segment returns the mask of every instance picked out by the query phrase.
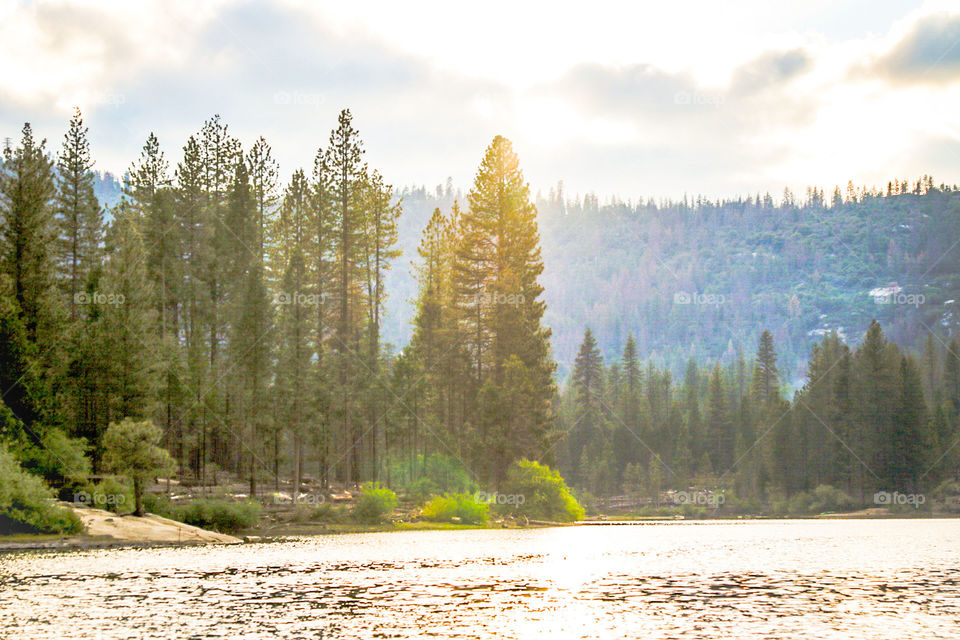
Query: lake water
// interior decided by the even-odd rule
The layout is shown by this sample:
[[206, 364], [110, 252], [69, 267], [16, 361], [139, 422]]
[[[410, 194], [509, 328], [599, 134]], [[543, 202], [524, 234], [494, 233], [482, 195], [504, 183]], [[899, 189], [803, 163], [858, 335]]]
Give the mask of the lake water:
[[960, 520], [672, 522], [625, 526], [585, 526], [546, 529], [413, 532], [312, 537], [278, 543], [214, 547], [0, 554], [0, 637], [7, 639], [235, 639], [404, 638], [408, 637], [483, 638], [960, 638]]

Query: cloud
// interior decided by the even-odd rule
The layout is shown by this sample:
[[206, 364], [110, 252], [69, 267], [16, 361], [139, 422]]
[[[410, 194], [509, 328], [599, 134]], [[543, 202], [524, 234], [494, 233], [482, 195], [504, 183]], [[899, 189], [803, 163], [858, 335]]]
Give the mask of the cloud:
[[800, 75], [812, 66], [813, 61], [809, 54], [800, 48], [784, 52], [768, 52], [763, 54], [738, 68], [734, 73], [731, 88], [732, 92], [743, 94], [774, 88], [780, 88], [786, 83]]
[[[186, 138], [217, 112], [246, 145], [262, 134], [272, 144], [284, 175], [311, 164], [316, 148], [325, 144], [340, 108], [349, 107], [368, 150], [367, 160], [396, 185], [435, 184], [452, 175], [457, 186], [468, 185], [483, 149], [497, 133], [512, 138], [535, 189], [564, 179], [571, 189], [629, 196], [674, 196], [696, 190], [715, 195], [799, 186], [812, 181], [840, 182], [890, 171], [896, 158], [915, 158], [916, 173], [953, 171], [929, 136], [954, 133], [960, 88], [948, 83], [960, 73], [960, 19], [955, 13], [910, 13], [891, 25], [892, 14], [865, 28], [844, 14], [817, 10], [818, 26], [786, 33], [768, 13], [747, 11], [753, 23], [718, 8], [710, 30], [692, 32], [676, 19], [643, 22], [645, 37], [611, 38], [607, 31], [586, 29], [578, 16], [556, 11], [544, 26], [531, 9], [497, 37], [492, 52], [475, 43], [488, 41], [445, 25], [462, 12], [447, 5], [421, 15], [393, 6], [374, 13], [367, 8], [258, 0], [216, 0], [198, 5], [192, 0], [83, 2], [51, 0], [41, 3], [18, 3], [0, 9], [0, 134], [15, 137], [26, 119], [57, 147], [74, 104], [81, 106], [90, 129], [92, 149], [100, 169], [123, 171], [137, 156], [147, 134], [154, 130], [174, 166]], [[473, 26], [484, 33], [497, 27], [497, 15], [485, 10]], [[845, 35], [831, 39], [820, 24], [843, 19]], [[880, 139], [875, 134], [893, 120], [904, 124]], [[588, 20], [601, 20], [594, 8]], [[920, 78], [925, 86], [906, 86]]]
[[[273, 146], [285, 175], [299, 166], [309, 166], [318, 147], [325, 144], [340, 108], [351, 108], [372, 162], [394, 183], [440, 182], [462, 164], [461, 179], [468, 180], [476, 158], [513, 110], [513, 93], [498, 83], [440, 70], [424, 59], [395, 49], [361, 30], [335, 27], [307, 8], [254, 1], [223, 3], [201, 17], [186, 21], [175, 6], [168, 14], [154, 13], [153, 35], [136, 31], [135, 36], [151, 46], [132, 47], [130, 33], [123, 33], [123, 20], [108, 10], [92, 5], [72, 5], [21, 14], [18, 21], [33, 34], [28, 40], [37, 53], [32, 76], [45, 80], [33, 91], [0, 91], [0, 116], [7, 136], [18, 130], [24, 120], [32, 121], [41, 134], [58, 143], [73, 104], [80, 104], [90, 129], [94, 155], [100, 168], [123, 171], [136, 157], [149, 131], [155, 131], [168, 158], [175, 165], [186, 138], [215, 113], [220, 113], [234, 135], [246, 144], [263, 134]], [[11, 81], [0, 77], [0, 88]], [[141, 49], [162, 52], [147, 55]]]
[[872, 70], [893, 80], [905, 83], [949, 83], [960, 79], [960, 14], [937, 13], [926, 16], [917, 21], [909, 31], [885, 54], [880, 57], [872, 66]]
[[676, 109], [678, 105], [689, 107], [697, 111], [709, 110], [711, 103], [706, 94], [699, 90], [691, 75], [684, 73], [670, 73], [647, 64], [637, 64], [617, 66], [592, 63], [578, 65], [572, 68], [558, 81], [539, 88], [542, 93], [568, 100], [590, 114], [614, 115], [631, 118], [668, 118], [684, 114]]

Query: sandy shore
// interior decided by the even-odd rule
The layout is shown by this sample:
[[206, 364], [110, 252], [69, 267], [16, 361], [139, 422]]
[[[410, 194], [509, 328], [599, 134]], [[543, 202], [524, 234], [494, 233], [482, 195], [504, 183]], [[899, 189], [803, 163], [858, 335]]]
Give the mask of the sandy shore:
[[156, 546], [214, 544], [242, 544], [241, 538], [207, 530], [151, 514], [141, 517], [130, 515], [119, 516], [107, 511], [62, 503], [67, 507], [73, 509], [83, 522], [86, 531], [82, 534], [51, 540], [49, 536], [37, 536], [33, 539], [19, 535], [16, 541], [4, 542], [0, 536], [0, 551], [35, 549], [59, 549], [134, 546]]

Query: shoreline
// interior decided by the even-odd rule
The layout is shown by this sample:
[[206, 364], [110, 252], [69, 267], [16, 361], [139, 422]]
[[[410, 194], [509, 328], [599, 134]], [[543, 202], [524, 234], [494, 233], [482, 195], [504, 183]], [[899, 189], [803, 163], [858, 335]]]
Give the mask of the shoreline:
[[504, 521], [482, 525], [421, 521], [388, 523], [373, 525], [349, 523], [296, 523], [243, 530], [235, 536], [207, 530], [148, 513], [142, 518], [131, 515], [119, 516], [110, 512], [87, 508], [74, 508], [85, 524], [86, 532], [65, 537], [54, 534], [16, 534], [0, 537], [0, 554], [21, 551], [65, 551], [99, 549], [154, 548], [196, 546], [223, 544], [227, 545], [282, 542], [295, 538], [353, 534], [428, 531], [457, 531], [487, 529], [533, 529], [572, 526], [634, 526], [682, 522], [706, 523], [791, 520], [835, 520], [952, 519], [960, 517], [957, 513], [896, 513], [884, 508], [874, 508], [844, 513], [826, 513], [802, 516], [773, 516], [757, 514], [711, 518], [682, 518], [659, 516], [636, 518], [617, 518], [610, 514], [597, 515], [575, 523], [533, 521], [526, 524]]
[[24, 550], [60, 550], [135, 547], [190, 546], [213, 544], [239, 544], [243, 542], [240, 538], [190, 525], [149, 513], [142, 517], [131, 515], [119, 515], [104, 510], [61, 503], [72, 510], [83, 521], [84, 533], [65, 536], [54, 534], [17, 534], [10, 536], [0, 536], [0, 552], [10, 552]]

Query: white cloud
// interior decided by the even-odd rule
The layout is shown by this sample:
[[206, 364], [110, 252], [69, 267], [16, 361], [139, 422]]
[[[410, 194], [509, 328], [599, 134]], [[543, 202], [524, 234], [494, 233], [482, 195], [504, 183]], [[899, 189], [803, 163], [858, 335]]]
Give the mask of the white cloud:
[[465, 186], [486, 144], [497, 133], [513, 138], [533, 186], [544, 188], [563, 178], [570, 192], [592, 190], [625, 196], [673, 196], [698, 191], [714, 196], [819, 184], [828, 188], [851, 179], [881, 184], [893, 176], [910, 177], [929, 172], [952, 183], [960, 166], [960, 154], [951, 154], [960, 136], [960, 43], [960, 14], [946, 2], [902, 3], [815, 0], [784, 12], [782, 5], [754, 0], [733, 4], [710, 2], [658, 3], [520, 3], [497, 0], [467, 8], [457, 3], [283, 2], [67, 2], [15, 3], [0, 10], [0, 125], [12, 137], [27, 119], [43, 134], [57, 142], [74, 103], [85, 110], [99, 167], [122, 171], [136, 156], [148, 131], [155, 130], [173, 162], [186, 137], [217, 112], [246, 143], [263, 134], [271, 141], [286, 173], [311, 162], [316, 147], [324, 143], [339, 108], [351, 106], [373, 162], [394, 184], [439, 183], [448, 175]]

